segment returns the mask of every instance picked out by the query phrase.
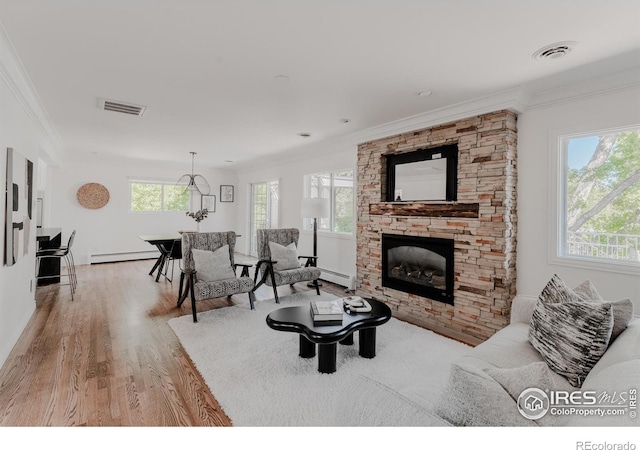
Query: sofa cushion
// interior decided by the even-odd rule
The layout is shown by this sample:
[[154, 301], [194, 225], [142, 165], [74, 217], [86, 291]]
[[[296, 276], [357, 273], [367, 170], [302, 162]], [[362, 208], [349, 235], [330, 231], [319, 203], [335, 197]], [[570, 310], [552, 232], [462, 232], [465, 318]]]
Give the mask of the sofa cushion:
[[[623, 333], [610, 345], [605, 353], [591, 371], [585, 382], [589, 382], [589, 379], [610, 366], [623, 362], [633, 360], [640, 360], [640, 320], [636, 319], [631, 321]], [[614, 382], [611, 387], [615, 387]], [[640, 389], [640, 381], [638, 386]]]
[[[598, 406], [606, 407], [610, 405], [628, 407], [631, 393], [637, 397], [640, 369], [640, 359], [632, 359], [611, 365], [596, 373], [589, 375], [583, 385], [582, 390], [594, 391], [599, 396], [605, 394], [611, 397]], [[609, 427], [630, 426], [637, 427], [639, 419], [632, 414], [628, 408], [623, 415], [576, 415], [572, 415], [566, 425], [571, 426], [592, 426]], [[637, 405], [635, 410], [637, 414]]]
[[[499, 383], [509, 394], [515, 402], [518, 402], [520, 395], [526, 390], [530, 388], [537, 388], [545, 392], [557, 389], [550, 370], [544, 361], [530, 363], [524, 366], [513, 368], [489, 368], [485, 369], [486, 373]], [[558, 419], [548, 414], [534, 421], [540, 425], [549, 426], [558, 425], [562, 418]]]
[[[428, 409], [422, 406], [383, 383], [361, 374], [360, 376], [350, 378], [336, 387], [338, 402], [336, 412], [333, 416], [333, 426], [376, 426], [380, 427], [397, 426], [409, 427], [414, 426], [450, 426], [452, 425]], [[362, 389], [365, 384], [367, 389]]]
[[207, 282], [212, 281], [216, 281], [235, 278], [235, 273], [231, 265], [229, 250], [229, 245], [227, 244], [214, 251], [196, 249], [192, 249], [191, 251], [195, 266], [197, 280]]
[[286, 246], [273, 242], [269, 242], [269, 248], [272, 260], [277, 262], [273, 266], [274, 270], [277, 271], [300, 268], [300, 264], [297, 251], [296, 244], [293, 242]]
[[613, 324], [612, 308], [610, 304], [602, 303], [575, 302], [553, 303], [547, 303], [540, 301], [534, 311], [529, 330], [529, 339], [534, 348], [539, 351], [543, 358], [552, 370], [566, 378], [572, 386], [580, 387], [590, 371], [607, 349], [611, 335]]
[[455, 362], [452, 366], [448, 383], [442, 396], [436, 406], [435, 412], [448, 422], [455, 426], [537, 426], [536, 422], [523, 417], [518, 410], [517, 404], [503, 387], [483, 370], [472, 365], [461, 365]]

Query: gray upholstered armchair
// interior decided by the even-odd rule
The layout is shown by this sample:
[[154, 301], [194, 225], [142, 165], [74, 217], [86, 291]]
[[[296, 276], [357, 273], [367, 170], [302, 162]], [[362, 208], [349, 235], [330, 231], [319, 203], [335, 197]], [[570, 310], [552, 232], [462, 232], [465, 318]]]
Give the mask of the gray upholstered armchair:
[[[321, 270], [317, 268], [317, 256], [302, 256], [297, 254], [297, 248], [300, 231], [296, 228], [287, 228], [285, 229], [257, 229], [258, 260], [254, 277], [255, 286], [254, 291], [263, 284], [272, 285], [276, 303], [279, 303], [277, 291], [277, 286], [288, 284], [292, 286], [298, 282], [312, 282], [319, 296], [320, 294], [318, 280], [321, 274]], [[307, 259], [303, 267], [299, 259]], [[257, 282], [260, 273], [261, 279]]]
[[[180, 307], [190, 293], [194, 323], [197, 322], [196, 301], [227, 296], [240, 293], [248, 292], [251, 309], [254, 309], [254, 281], [249, 275], [249, 269], [252, 265], [234, 263], [235, 242], [236, 238], [235, 232], [214, 232], [200, 233], [190, 232], [182, 234], [182, 264], [180, 280], [179, 294], [177, 306]], [[237, 277], [236, 271], [238, 266], [242, 267], [241, 277]]]

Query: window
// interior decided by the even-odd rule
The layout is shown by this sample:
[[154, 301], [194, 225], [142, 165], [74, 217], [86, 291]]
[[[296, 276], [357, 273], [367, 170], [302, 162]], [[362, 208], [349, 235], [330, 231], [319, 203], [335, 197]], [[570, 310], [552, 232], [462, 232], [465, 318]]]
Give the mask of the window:
[[185, 186], [167, 182], [145, 181], [130, 181], [130, 211], [135, 212], [188, 211], [190, 202], [190, 193]]
[[[320, 218], [318, 222], [318, 229], [321, 230], [339, 233], [353, 233], [355, 228], [354, 219], [354, 194], [353, 171], [352, 169], [307, 175], [305, 177], [305, 196], [309, 198], [326, 198], [330, 199], [330, 218]], [[313, 230], [313, 219], [304, 219], [304, 229]]]
[[640, 127], [629, 129], [609, 130], [593, 133], [560, 137], [559, 144], [561, 163], [560, 177], [562, 190], [560, 201], [558, 254], [560, 258], [635, 266], [640, 267]]
[[250, 234], [251, 238], [249, 251], [250, 255], [257, 256], [257, 229], [278, 228], [279, 220], [279, 180], [271, 180], [271, 181], [251, 183], [250, 188], [251, 195], [250, 216]]

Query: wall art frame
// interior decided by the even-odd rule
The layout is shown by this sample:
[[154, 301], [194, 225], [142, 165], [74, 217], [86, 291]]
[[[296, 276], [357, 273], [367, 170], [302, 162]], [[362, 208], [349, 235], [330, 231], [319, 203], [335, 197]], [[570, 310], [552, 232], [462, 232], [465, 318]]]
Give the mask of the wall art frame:
[[233, 202], [234, 200], [234, 186], [232, 185], [221, 185], [220, 188], [220, 202]]
[[29, 249], [31, 224], [34, 209], [33, 200], [34, 166], [32, 162], [9, 146], [7, 150], [6, 163], [6, 174], [5, 195], [6, 199], [5, 222], [5, 254], [4, 263], [8, 266], [14, 266], [21, 257], [28, 255]]
[[216, 195], [201, 195], [201, 202], [200, 209], [202, 210], [206, 208], [208, 212], [212, 213], [216, 211]]

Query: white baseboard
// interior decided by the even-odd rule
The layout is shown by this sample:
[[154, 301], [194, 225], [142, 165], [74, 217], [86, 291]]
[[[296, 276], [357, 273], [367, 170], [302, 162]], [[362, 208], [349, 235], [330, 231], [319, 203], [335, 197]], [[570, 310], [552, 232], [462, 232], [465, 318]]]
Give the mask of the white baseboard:
[[351, 290], [355, 289], [355, 277], [351, 275], [348, 275], [336, 272], [326, 269], [320, 268], [322, 272], [319, 279], [334, 283], [347, 288]]
[[95, 264], [112, 262], [128, 261], [146, 259], [154, 259], [159, 256], [159, 252], [151, 250], [149, 251], [123, 252], [96, 254], [90, 254], [88, 258], [89, 264]]

